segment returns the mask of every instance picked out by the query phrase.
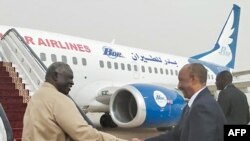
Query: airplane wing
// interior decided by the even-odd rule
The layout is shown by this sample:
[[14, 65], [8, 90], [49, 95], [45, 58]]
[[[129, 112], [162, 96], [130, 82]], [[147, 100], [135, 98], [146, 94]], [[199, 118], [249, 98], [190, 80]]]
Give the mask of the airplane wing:
[[[250, 81], [246, 81], [238, 80], [237, 81], [233, 81], [233, 84], [242, 91], [246, 93], [249, 92], [247, 88], [250, 87]], [[232, 74], [233, 77], [238, 78], [240, 76], [250, 75], [250, 70], [245, 70], [241, 71], [233, 71]], [[208, 85], [209, 90], [214, 94], [215, 94], [217, 90], [216, 85]]]
[[232, 72], [232, 74], [235, 78], [236, 77], [244, 75], [249, 75], [250, 74], [250, 70], [246, 70], [242, 71], [238, 71]]
[[[233, 83], [235, 86], [236, 87], [242, 91], [242, 92], [246, 93], [250, 92], [248, 91], [248, 87], [250, 87], [250, 81], [236, 81], [238, 82], [233, 82]], [[217, 90], [216, 85], [209, 85], [207, 86], [208, 88], [212, 93], [212, 94], [216, 95], [217, 94]]]
[[240, 89], [250, 87], [250, 81], [245, 81], [243, 82], [235, 82], [233, 83], [236, 87]]

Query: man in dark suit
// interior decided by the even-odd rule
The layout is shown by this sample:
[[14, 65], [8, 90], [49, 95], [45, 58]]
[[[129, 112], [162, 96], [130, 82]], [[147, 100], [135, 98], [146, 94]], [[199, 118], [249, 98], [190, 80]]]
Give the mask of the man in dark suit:
[[250, 119], [249, 110], [249, 106], [248, 104], [246, 95], [232, 84], [232, 76], [230, 72], [228, 71], [223, 71], [219, 73], [216, 78], [216, 85], [218, 90], [221, 90], [219, 94], [218, 101], [225, 115], [227, 120], [227, 124], [248, 124]]
[[[196, 63], [191, 64], [187, 64], [180, 70], [178, 78], [179, 80], [178, 87], [183, 93], [184, 97], [190, 99], [186, 106], [183, 113], [181, 118], [177, 126], [168, 132], [162, 134], [158, 136], [146, 139], [144, 141], [223, 141], [223, 127], [226, 120], [224, 115], [219, 105], [213, 97], [210, 92], [206, 86], [207, 76], [207, 71], [203, 65]], [[140, 140], [135, 138], [131, 141], [138, 141]]]

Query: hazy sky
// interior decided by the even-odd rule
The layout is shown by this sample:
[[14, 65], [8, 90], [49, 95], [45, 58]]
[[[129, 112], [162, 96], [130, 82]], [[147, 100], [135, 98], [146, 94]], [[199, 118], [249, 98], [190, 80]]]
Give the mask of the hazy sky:
[[241, 8], [241, 13], [238, 40], [238, 46], [235, 70], [250, 69], [250, 56], [250, 0], [0, 0], [0, 25], [9, 25], [50, 31], [69, 34], [99, 41], [110, 42], [114, 39], [116, 44], [152, 50], [189, 57], [211, 49], [214, 45], [228, 16], [233, 4], [238, 4]]

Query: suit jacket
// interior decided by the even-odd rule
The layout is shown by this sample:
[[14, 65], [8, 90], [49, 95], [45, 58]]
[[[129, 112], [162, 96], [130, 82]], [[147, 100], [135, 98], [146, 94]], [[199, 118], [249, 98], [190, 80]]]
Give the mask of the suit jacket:
[[232, 84], [230, 84], [224, 89], [220, 91], [218, 99], [218, 102], [222, 108], [227, 120], [227, 124], [248, 124], [249, 120], [249, 106], [248, 104], [246, 95], [238, 89]]
[[83, 118], [79, 112], [73, 101], [68, 97], [57, 90], [54, 86], [49, 83], [45, 82], [35, 93], [32, 97], [28, 104], [24, 117], [24, 124], [22, 136], [22, 141], [82, 141], [86, 140], [91, 141], [124, 141], [114, 136], [103, 132], [98, 131], [87, 124], [87, 123]]
[[183, 113], [182, 116], [179, 122], [176, 127], [169, 131], [158, 136], [144, 140], [147, 141], [223, 141], [224, 131], [223, 132], [223, 127], [226, 121], [225, 117], [219, 105], [211, 94], [209, 90], [205, 88], [198, 94], [191, 107], [190, 108], [189, 112], [185, 118]]

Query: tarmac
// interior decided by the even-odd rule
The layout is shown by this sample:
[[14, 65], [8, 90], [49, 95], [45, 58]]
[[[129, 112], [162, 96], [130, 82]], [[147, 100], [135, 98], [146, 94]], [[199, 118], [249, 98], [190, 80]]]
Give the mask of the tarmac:
[[120, 127], [114, 128], [102, 128], [100, 125], [99, 121], [100, 117], [103, 114], [96, 114], [90, 113], [92, 114], [87, 114], [87, 115], [91, 120], [98, 130], [101, 131], [111, 134], [123, 139], [130, 140], [133, 138], [145, 139], [146, 138], [158, 135], [163, 132], [157, 131], [157, 129], [155, 128], [122, 128], [118, 128]]
[[130, 139], [137, 137], [135, 138], [143, 139], [157, 135], [163, 132], [160, 132], [153, 128], [149, 129], [151, 128], [128, 128], [130, 129], [122, 128], [96, 128], [99, 130], [116, 136], [123, 139], [130, 140], [132, 140]]

